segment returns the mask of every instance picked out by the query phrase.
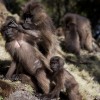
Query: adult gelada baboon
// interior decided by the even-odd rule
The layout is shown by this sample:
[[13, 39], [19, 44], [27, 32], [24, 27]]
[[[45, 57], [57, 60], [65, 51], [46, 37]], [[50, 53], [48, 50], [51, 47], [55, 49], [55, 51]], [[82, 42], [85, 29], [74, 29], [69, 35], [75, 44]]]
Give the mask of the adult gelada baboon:
[[30, 30], [34, 29], [39, 30], [41, 33], [42, 41], [38, 43], [38, 46], [41, 52], [49, 59], [50, 59], [51, 55], [56, 51], [55, 48], [55, 46], [57, 42], [56, 43], [56, 38], [54, 37], [55, 29], [55, 28], [51, 19], [46, 12], [42, 4], [33, 0], [32, 0], [28, 2], [23, 9], [22, 20], [25, 22], [21, 25], [26, 29], [32, 29]]
[[68, 71], [63, 68], [64, 64], [64, 60], [60, 57], [59, 56], [55, 56], [51, 58], [50, 61], [50, 66], [53, 71], [51, 78], [51, 80], [54, 84], [55, 81], [55, 86], [53, 90], [48, 94], [47, 93], [47, 97], [52, 98], [50, 99], [55, 98], [59, 98], [60, 92], [63, 88], [64, 89], [66, 93], [67, 95], [68, 93], [68, 96], [69, 100], [82, 100], [82, 98], [79, 92], [79, 88], [78, 84], [75, 79]]
[[13, 60], [13, 63], [12, 61], [11, 66], [8, 71], [6, 75], [7, 78], [10, 78], [14, 72], [17, 66], [23, 67], [21, 68], [24, 69], [30, 76], [34, 76], [36, 79], [39, 85], [43, 91], [44, 93], [48, 93], [49, 91], [49, 82], [50, 84], [49, 80], [46, 75], [46, 70], [50, 70], [50, 69], [47, 64], [48, 63], [44, 63], [47, 61], [44, 61], [45, 59], [43, 55], [39, 52], [35, 46], [35, 44], [33, 45], [29, 44], [32, 42], [32, 44], [35, 43], [36, 39], [38, 38], [38, 34], [37, 33], [37, 37], [33, 38], [34, 37], [28, 34], [24, 34], [22, 31], [18, 30], [19, 25], [15, 22], [14, 18], [10, 17], [8, 17], [6, 21], [2, 27], [1, 30], [1, 32], [3, 36], [6, 41], [5, 49], [6, 47], [6, 49], [10, 54]]
[[80, 43], [79, 36], [77, 32], [77, 28], [76, 24], [72, 23], [70, 23], [68, 24], [66, 29], [67, 29], [65, 32], [65, 48], [67, 51], [75, 54], [79, 57], [80, 55]]
[[[79, 43], [77, 42], [75, 45], [76, 47], [80, 44], [80, 45], [82, 49], [85, 49], [88, 50], [90, 52], [93, 51], [93, 38], [92, 38], [91, 25], [90, 25], [90, 21], [86, 17], [81, 16], [77, 14], [73, 14], [73, 13], [68, 13], [62, 18], [62, 24], [63, 24], [63, 27], [65, 32], [65, 36], [66, 38], [65, 38], [66, 40], [65, 41], [69, 43], [69, 46], [71, 44], [72, 45], [72, 42], [71, 43], [69, 41], [73, 41], [73, 46], [75, 41], [77, 41], [77, 38], [79, 38]], [[76, 24], [74, 25], [76, 27], [75, 33], [74, 31], [72, 31], [73, 30], [73, 26], [72, 26], [72, 30], [71, 30], [71, 28], [70, 28], [70, 30], [68, 28], [69, 27], [69, 24]], [[67, 38], [66, 36], [68, 35], [66, 35], [67, 32], [66, 32], [67, 30], [68, 29], [68, 31], [70, 31], [70, 33], [71, 33], [71, 31], [73, 32], [72, 34], [70, 34], [70, 37], [71, 37], [70, 39], [66, 39]], [[77, 34], [75, 35], [74, 40], [73, 40], [72, 36], [73, 37], [72, 34], [74, 35], [74, 33]], [[75, 40], [75, 37], [76, 37], [76, 40]], [[70, 27], [71, 27], [71, 26]], [[76, 35], [77, 35], [77, 36]]]

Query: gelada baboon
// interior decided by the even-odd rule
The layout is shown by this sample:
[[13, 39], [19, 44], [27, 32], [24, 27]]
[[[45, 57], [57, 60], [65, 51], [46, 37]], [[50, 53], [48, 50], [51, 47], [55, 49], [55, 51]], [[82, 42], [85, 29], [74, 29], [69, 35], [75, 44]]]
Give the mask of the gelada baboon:
[[69, 100], [82, 100], [81, 96], [78, 89], [78, 87], [79, 89], [78, 84], [75, 79], [68, 71], [63, 68], [64, 64], [64, 60], [60, 57], [59, 56], [55, 56], [51, 58], [50, 62], [50, 66], [53, 71], [52, 78], [51, 79], [52, 83], [54, 81], [55, 82], [55, 86], [53, 90], [47, 95], [47, 97], [52, 98], [58, 98], [61, 90], [63, 89], [67, 91], [64, 91], [68, 94]]
[[[69, 41], [73, 41], [73, 42], [73, 46], [75, 42], [75, 44], [76, 48], [74, 48], [75, 50], [80, 43], [81, 48], [84, 49], [89, 50], [87, 51], [91, 52], [93, 51], [93, 47], [92, 43], [93, 45], [92, 41], [93, 43], [91, 28], [90, 21], [86, 18], [77, 14], [69, 13], [68, 13], [62, 18], [62, 22], [65, 34], [65, 41], [69, 43], [69, 45], [72, 45], [72, 42], [70, 43]], [[78, 34], [76, 35], [78, 36], [75, 35], [76, 38], [77, 36], [76, 40], [75, 39], [74, 37], [74, 41], [72, 37], [73, 37], [72, 34], [70, 36], [71, 38], [67, 40], [66, 38], [67, 38], [66, 32], [69, 26], [69, 24], [74, 24], [74, 25], [76, 28], [75, 32], [73, 31], [72, 31], [73, 30], [73, 26], [72, 26], [72, 30], [70, 29], [71, 30], [68, 30], [73, 32], [73, 34]], [[76, 44], [77, 39], [78, 37], [79, 39], [79, 43], [77, 42]]]
[[55, 28], [51, 19], [46, 12], [42, 4], [33, 0], [32, 0], [28, 2], [23, 9], [22, 13], [23, 11], [22, 18], [23, 22], [22, 26], [26, 29], [31, 29], [29, 30], [34, 29], [39, 30], [41, 33], [42, 41], [38, 43], [39, 50], [49, 59], [50, 57], [56, 50], [54, 50], [55, 48], [56, 43], [56, 39], [54, 37], [55, 32]]
[[66, 29], [67, 29], [65, 32], [65, 46], [66, 44], [65, 48], [67, 51], [75, 54], [78, 56], [80, 56], [80, 42], [79, 37], [77, 32], [77, 28], [76, 24], [72, 23], [70, 23], [68, 24]]
[[45, 59], [43, 55], [39, 52], [38, 51], [35, 46], [36, 45], [32, 45], [31, 46], [30, 41], [35, 42], [36, 40], [31, 37], [33, 36], [26, 34], [25, 34], [22, 32], [18, 30], [17, 31], [18, 25], [12, 17], [8, 18], [7, 18], [6, 22], [4, 24], [1, 29], [1, 32], [3, 36], [6, 41], [5, 47], [7, 51], [8, 51], [11, 56], [13, 60], [11, 64], [11, 66], [8, 71], [6, 75], [7, 78], [11, 78], [12, 75], [17, 67], [18, 66], [22, 67], [22, 69], [24, 69], [30, 76], [34, 76], [36, 79], [39, 85], [40, 86], [44, 93], [48, 93], [49, 91], [49, 83], [50, 83], [48, 78], [46, 76], [46, 72], [44, 71], [49, 70], [49, 67], [48, 66], [44, 66], [46, 65], [45, 61], [42, 60]]

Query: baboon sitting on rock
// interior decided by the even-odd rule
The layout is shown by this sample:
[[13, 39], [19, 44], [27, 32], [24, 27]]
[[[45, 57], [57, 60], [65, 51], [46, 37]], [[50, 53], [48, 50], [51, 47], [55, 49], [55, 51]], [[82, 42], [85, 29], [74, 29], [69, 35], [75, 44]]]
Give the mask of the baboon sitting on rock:
[[28, 74], [33, 77], [37, 80], [39, 85], [43, 91], [43, 93], [48, 93], [49, 91], [49, 82], [50, 84], [49, 80], [46, 75], [46, 70], [50, 71], [48, 70], [50, 69], [48, 65], [45, 66], [45, 61], [42, 60], [42, 58], [46, 60], [44, 56], [37, 50], [35, 43], [38, 37], [38, 33], [37, 36], [37, 37], [32, 38], [33, 36], [24, 33], [22, 29], [22, 32], [19, 28], [20, 25], [19, 25], [13, 17], [7, 17], [6, 21], [3, 25], [1, 29], [2, 36], [3, 36], [6, 42], [5, 47], [7, 51], [8, 51], [11, 56], [13, 60], [11, 64], [11, 66], [8, 71], [6, 75], [6, 78], [10, 79], [17, 68], [20, 72], [20, 68], [22, 68], [22, 72], [20, 73], [24, 73], [23, 70]]

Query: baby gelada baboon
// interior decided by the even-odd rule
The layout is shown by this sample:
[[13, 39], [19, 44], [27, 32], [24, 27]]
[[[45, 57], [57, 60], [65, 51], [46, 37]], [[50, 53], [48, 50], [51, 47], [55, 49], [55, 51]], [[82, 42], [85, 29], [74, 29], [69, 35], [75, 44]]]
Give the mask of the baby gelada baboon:
[[60, 91], [63, 89], [66, 89], [66, 93], [68, 93], [69, 100], [82, 100], [82, 98], [79, 92], [79, 88], [78, 84], [73, 76], [74, 75], [71, 75], [68, 71], [63, 68], [64, 64], [64, 60], [60, 57], [59, 56], [55, 56], [51, 58], [50, 61], [50, 66], [53, 71], [52, 75], [51, 78], [52, 76], [51, 81], [54, 82], [55, 82], [55, 86], [54, 89], [46, 96], [52, 99], [53, 98], [59, 98]]

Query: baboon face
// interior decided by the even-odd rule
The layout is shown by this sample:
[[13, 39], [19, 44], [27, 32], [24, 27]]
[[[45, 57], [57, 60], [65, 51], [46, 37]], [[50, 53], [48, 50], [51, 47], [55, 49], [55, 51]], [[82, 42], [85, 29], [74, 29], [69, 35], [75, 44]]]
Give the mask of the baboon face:
[[22, 18], [24, 21], [24, 27], [29, 29], [32, 28], [32, 27], [34, 23], [34, 21], [38, 11], [34, 11], [37, 10], [38, 6], [40, 10], [40, 7], [42, 10], [42, 5], [40, 3], [33, 1], [25, 5], [22, 16]]
[[52, 57], [50, 61], [50, 65], [51, 69], [55, 72], [59, 70], [59, 69], [63, 67], [64, 63], [63, 59], [57, 56], [53, 57]]
[[16, 23], [14, 18], [12, 17], [7, 17], [6, 22], [1, 28], [1, 32], [3, 36], [6, 41], [12, 40], [14, 35], [17, 34], [17, 30], [14, 29], [17, 27], [15, 23]]
[[33, 16], [30, 12], [26, 11], [28, 12], [24, 12], [22, 17], [25, 22], [29, 24], [32, 24], [32, 18]]
[[53, 60], [55, 61], [51, 61], [50, 64], [51, 69], [55, 72], [58, 70], [59, 66], [58, 60]]
[[31, 29], [32, 25], [32, 18], [33, 16], [29, 13], [25, 12], [27, 13], [24, 13], [22, 17], [24, 21], [23, 27], [26, 29]]
[[12, 28], [7, 28], [9, 27], [5, 28], [6, 29], [1, 31], [3, 34], [4, 39], [7, 40], [12, 38], [13, 36], [12, 37], [13, 33], [13, 32]]

